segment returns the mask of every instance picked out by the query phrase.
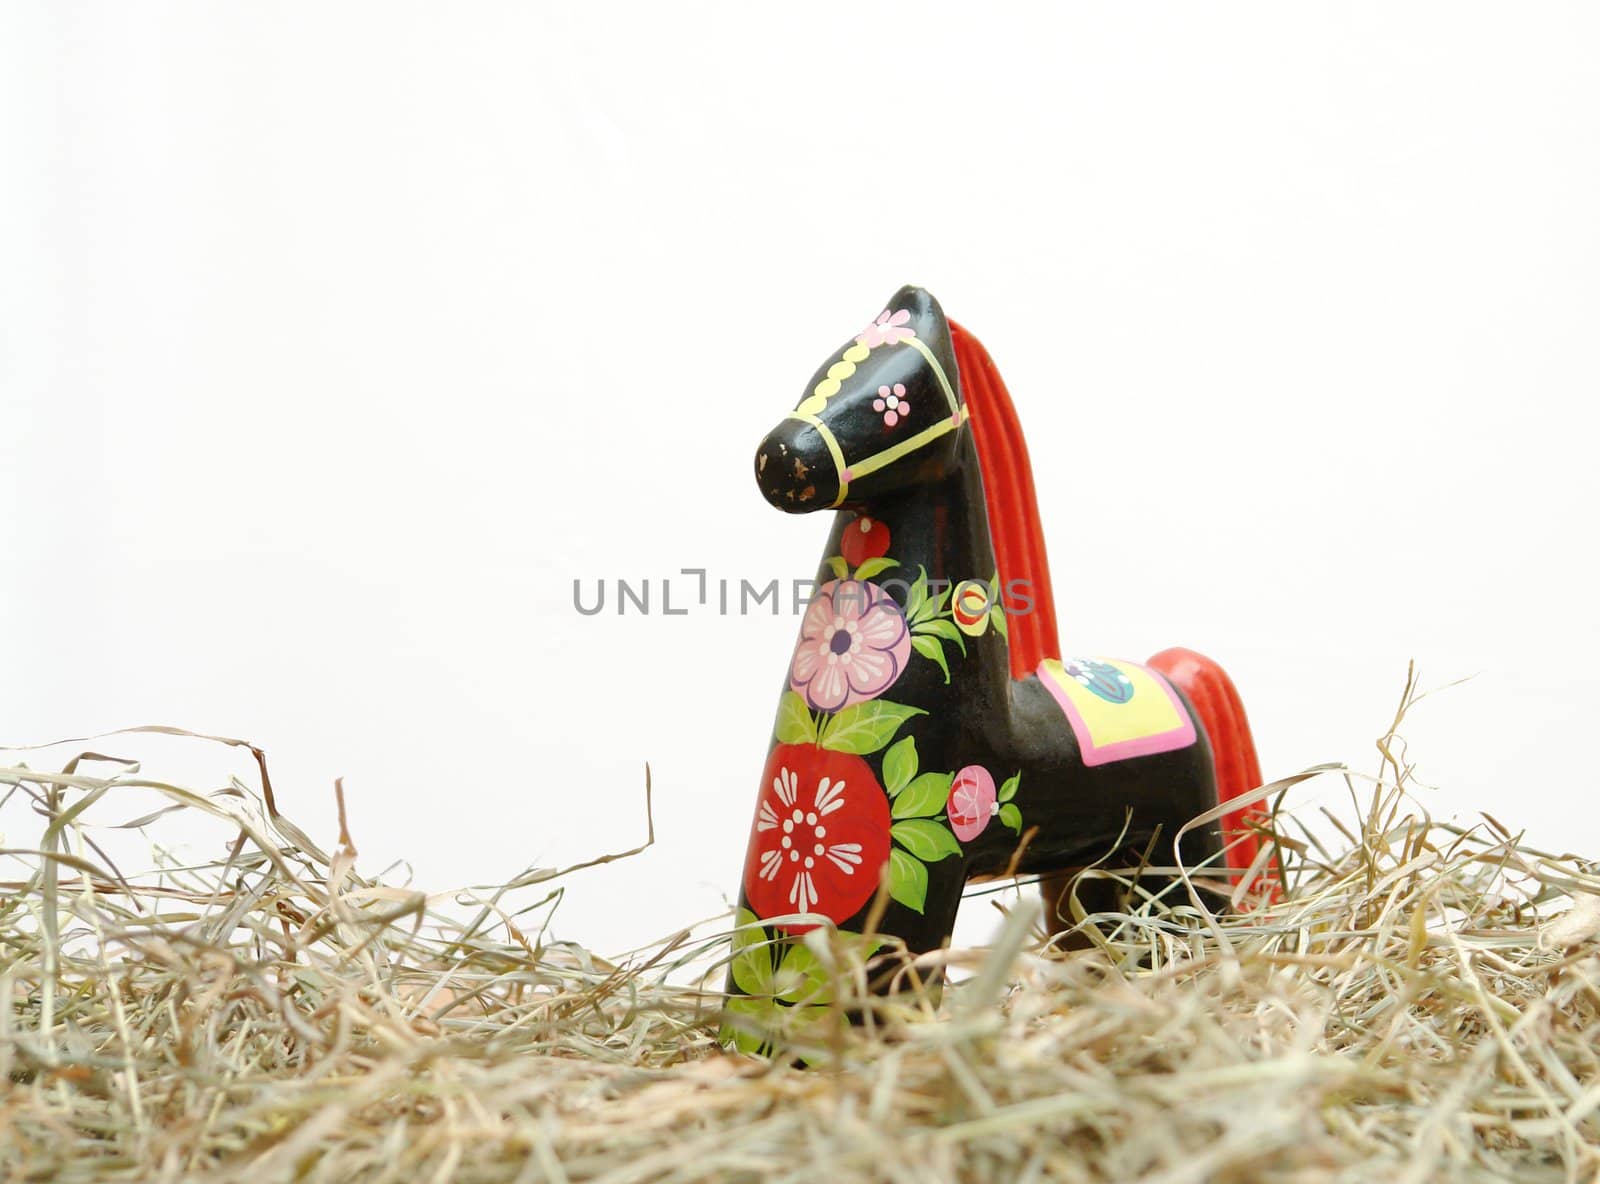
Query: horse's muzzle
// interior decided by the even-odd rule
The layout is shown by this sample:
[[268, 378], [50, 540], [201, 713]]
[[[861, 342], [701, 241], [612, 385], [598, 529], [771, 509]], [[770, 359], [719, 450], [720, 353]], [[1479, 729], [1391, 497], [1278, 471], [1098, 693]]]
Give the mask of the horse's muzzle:
[[839, 476], [822, 436], [811, 424], [789, 420], [772, 431], [761, 443], [755, 455], [755, 472], [757, 483], [764, 497], [776, 508], [792, 513], [803, 513], [832, 507], [839, 492]]

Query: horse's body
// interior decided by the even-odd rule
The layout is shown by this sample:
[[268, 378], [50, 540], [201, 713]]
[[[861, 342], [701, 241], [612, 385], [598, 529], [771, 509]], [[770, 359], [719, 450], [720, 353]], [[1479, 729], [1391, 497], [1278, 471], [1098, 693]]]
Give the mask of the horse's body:
[[[897, 293], [883, 315], [820, 368], [799, 407], [764, 440], [757, 457], [757, 481], [772, 504], [793, 512], [838, 508], [779, 708], [746, 865], [741, 919], [794, 935], [825, 917], [846, 933], [860, 930], [885, 879], [891, 896], [878, 928], [920, 953], [948, 942], [963, 887], [972, 878], [1034, 872], [1055, 877], [1123, 853], [1170, 866], [1184, 824], [1260, 782], [1242, 706], [1221, 668], [1188, 650], [1166, 651], [1146, 667], [1061, 657], [1027, 454], [1006, 390], [979, 343], [945, 318], [930, 294], [911, 287]], [[1226, 833], [1229, 865], [1249, 866], [1255, 842], [1231, 816], [1224, 827], [1191, 827], [1175, 852], [1188, 867], [1216, 858]], [[748, 996], [782, 988], [785, 948], [749, 944], [733, 963], [733, 989]], [[1054, 928], [1065, 928], [1053, 888], [1045, 897]]]

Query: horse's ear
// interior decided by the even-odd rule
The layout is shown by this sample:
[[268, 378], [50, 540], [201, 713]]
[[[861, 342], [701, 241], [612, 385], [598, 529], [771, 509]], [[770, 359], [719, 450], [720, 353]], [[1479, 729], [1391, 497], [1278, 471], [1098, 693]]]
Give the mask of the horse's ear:
[[959, 393], [958, 373], [949, 323], [938, 301], [925, 289], [912, 285], [906, 285], [897, 291], [884, 308], [892, 315], [901, 310], [909, 311], [910, 319], [906, 324], [929, 349]]

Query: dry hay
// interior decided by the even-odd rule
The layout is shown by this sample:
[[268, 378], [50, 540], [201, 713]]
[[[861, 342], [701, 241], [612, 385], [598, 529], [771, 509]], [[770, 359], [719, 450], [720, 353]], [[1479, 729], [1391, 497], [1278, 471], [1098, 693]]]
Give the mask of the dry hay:
[[[1407, 796], [1403, 750], [1390, 734], [1382, 777], [1363, 781], [1338, 768], [1357, 796], [1336, 851], [1279, 813], [1272, 828], [1286, 866], [1286, 898], [1274, 908], [1214, 916], [1193, 896], [1087, 922], [1095, 946], [1069, 955], [1043, 949], [1025, 910], [1015, 910], [992, 948], [944, 955], [968, 975], [937, 1002], [913, 992], [870, 1003], [871, 1029], [833, 1024], [810, 1069], [724, 1052], [717, 1043], [718, 993], [729, 952], [726, 918], [613, 962], [532, 932], [527, 892], [543, 898], [561, 872], [535, 872], [465, 910], [357, 875], [347, 836], [330, 856], [273, 809], [269, 784], [196, 794], [91, 754], [52, 774], [9, 762], [0, 779], [14, 806], [23, 794], [41, 821], [37, 838], [9, 846], [1, 903], [0, 1168], [6, 1180], [325, 1181], [1079, 1180], [1084, 1181], [1593, 1179], [1600, 1164], [1600, 1081], [1593, 1038], [1600, 1009], [1600, 880], [1591, 861], [1531, 850], [1490, 819], [1467, 833], [1429, 820]], [[224, 820], [237, 837], [219, 862], [125, 876], [102, 854], [89, 820], [135, 787]], [[840, 1007], [859, 976], [840, 966]]]

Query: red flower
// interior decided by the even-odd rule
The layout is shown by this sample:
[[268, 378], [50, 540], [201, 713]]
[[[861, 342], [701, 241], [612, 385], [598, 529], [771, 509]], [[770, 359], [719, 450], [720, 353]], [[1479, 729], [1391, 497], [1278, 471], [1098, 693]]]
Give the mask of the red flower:
[[[766, 766], [744, 870], [744, 891], [753, 911], [761, 918], [811, 911], [841, 924], [861, 909], [877, 890], [881, 869], [888, 859], [890, 818], [886, 794], [867, 763], [858, 756], [825, 750], [813, 745], [780, 745], [773, 750]], [[804, 932], [816, 926], [802, 923], [778, 926], [791, 934]]]
[[887, 554], [890, 544], [890, 533], [886, 525], [880, 521], [867, 516], [862, 516], [851, 521], [845, 526], [840, 542], [841, 554], [852, 569], [871, 559], [879, 558]]

